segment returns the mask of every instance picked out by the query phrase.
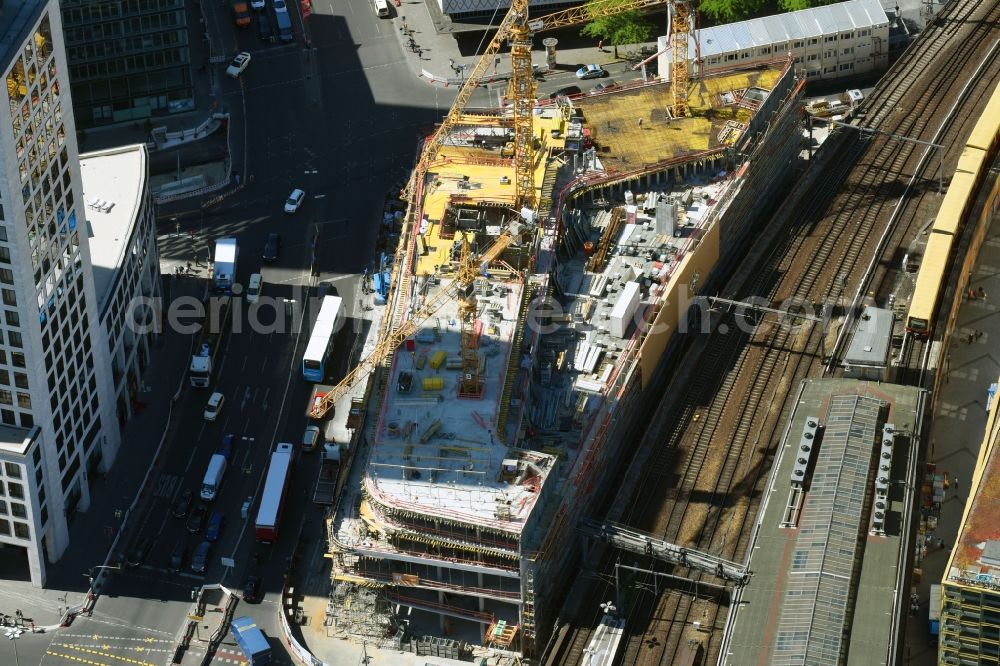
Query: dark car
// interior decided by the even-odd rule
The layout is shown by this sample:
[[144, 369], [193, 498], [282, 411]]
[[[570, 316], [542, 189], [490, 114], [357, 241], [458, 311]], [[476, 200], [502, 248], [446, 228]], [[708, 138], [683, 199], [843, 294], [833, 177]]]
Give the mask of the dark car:
[[223, 513], [219, 512], [214, 512], [209, 519], [206, 531], [205, 539], [210, 542], [218, 540], [225, 523], [225, 517]]
[[270, 262], [276, 261], [279, 255], [281, 242], [280, 235], [276, 233], [270, 233], [267, 237], [262, 255], [262, 259], [265, 261]]
[[233, 444], [235, 437], [233, 434], [226, 434], [223, 438], [218, 450], [217, 453], [223, 456], [227, 461], [231, 461], [233, 448]]
[[270, 20], [266, 12], [259, 12], [256, 16], [258, 38], [263, 42], [272, 43], [275, 41], [275, 37]]
[[207, 512], [207, 507], [203, 504], [199, 503], [190, 514], [186, 527], [189, 532], [196, 533], [202, 529], [204, 525]]
[[182, 518], [188, 515], [193, 499], [193, 492], [191, 489], [187, 489], [176, 499], [172, 507], [172, 515], [177, 518]]
[[563, 87], [549, 95], [549, 99], [552, 100], [557, 99], [558, 97], [578, 95], [582, 94], [582, 91], [580, 87], [574, 85]]
[[170, 556], [169, 567], [170, 572], [175, 573], [181, 570], [188, 559], [189, 554], [189, 550], [186, 544], [182, 543], [177, 543]]
[[260, 599], [259, 595], [260, 591], [260, 578], [254, 575], [250, 575], [246, 580], [244, 586], [243, 600], [248, 603], [257, 603]]
[[132, 567], [138, 567], [144, 562], [149, 552], [151, 545], [151, 539], [144, 537], [137, 544], [128, 557], [127, 564]]
[[203, 541], [196, 549], [192, 558], [190, 566], [191, 570], [196, 573], [204, 573], [208, 567], [208, 563], [211, 547], [211, 543], [207, 541]]

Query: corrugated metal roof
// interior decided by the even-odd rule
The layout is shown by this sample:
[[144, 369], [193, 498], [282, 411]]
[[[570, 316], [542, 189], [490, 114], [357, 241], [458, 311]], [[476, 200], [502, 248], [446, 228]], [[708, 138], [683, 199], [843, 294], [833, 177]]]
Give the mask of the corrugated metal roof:
[[[704, 57], [795, 40], [800, 40], [843, 31], [868, 28], [878, 25], [888, 24], [889, 20], [879, 0], [849, 0], [841, 3], [711, 27], [700, 30], [701, 52]], [[692, 36], [690, 52], [694, 52], [694, 37]]]

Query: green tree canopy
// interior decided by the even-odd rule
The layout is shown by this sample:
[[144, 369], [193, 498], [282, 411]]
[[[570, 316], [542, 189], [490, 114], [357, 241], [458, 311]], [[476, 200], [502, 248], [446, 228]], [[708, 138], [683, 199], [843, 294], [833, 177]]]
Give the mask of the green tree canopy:
[[699, 12], [710, 19], [712, 23], [724, 23], [740, 21], [764, 14], [802, 10], [812, 7], [831, 4], [842, 0], [701, 0], [701, 3], [694, 3]]
[[[615, 15], [597, 18], [585, 25], [581, 30], [581, 35], [596, 38], [603, 40], [615, 48], [615, 55], [617, 58], [617, 47], [620, 45], [642, 43], [651, 40], [655, 33], [656, 27], [638, 11], [626, 11]], [[607, 7], [607, 1], [599, 3], [603, 7]], [[592, 4], [594, 0], [588, 0], [588, 5]]]
[[[751, 16], [764, 6], [766, 0], [702, 0], [697, 6], [697, 11], [710, 18], [714, 22], [723, 23], [741, 21]], [[810, 0], [790, 0], [807, 2]]]

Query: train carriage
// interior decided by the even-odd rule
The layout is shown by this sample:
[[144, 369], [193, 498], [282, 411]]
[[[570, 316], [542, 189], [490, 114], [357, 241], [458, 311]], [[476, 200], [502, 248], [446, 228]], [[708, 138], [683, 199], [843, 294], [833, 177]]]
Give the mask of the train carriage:
[[950, 234], [932, 232], [929, 237], [918, 274], [913, 296], [908, 315], [906, 329], [915, 336], [924, 337], [928, 335], [934, 318], [939, 294], [939, 289], [946, 271], [954, 239]]
[[945, 233], [953, 236], [958, 234], [970, 200], [976, 189], [976, 175], [962, 171], [956, 171], [953, 177], [947, 193], [943, 200], [932, 228], [932, 232]]
[[1000, 85], [994, 91], [978, 122], [965, 145], [986, 151], [988, 154], [992, 154], [998, 140], [997, 126], [1000, 121]]

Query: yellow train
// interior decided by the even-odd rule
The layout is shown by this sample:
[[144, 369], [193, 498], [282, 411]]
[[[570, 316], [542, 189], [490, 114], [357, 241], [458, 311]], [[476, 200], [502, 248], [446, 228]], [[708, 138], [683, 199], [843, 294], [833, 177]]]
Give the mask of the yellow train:
[[[1000, 85], [998, 85], [965, 145], [949, 187], [931, 230], [918, 274], [907, 317], [906, 330], [916, 337], [927, 337], [931, 331], [952, 253], [963, 225], [976, 199], [976, 195], [992, 164], [1000, 138]], [[1000, 201], [1000, 184], [989, 195], [983, 217], [990, 215]]]

